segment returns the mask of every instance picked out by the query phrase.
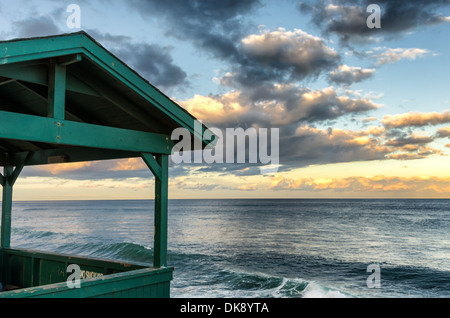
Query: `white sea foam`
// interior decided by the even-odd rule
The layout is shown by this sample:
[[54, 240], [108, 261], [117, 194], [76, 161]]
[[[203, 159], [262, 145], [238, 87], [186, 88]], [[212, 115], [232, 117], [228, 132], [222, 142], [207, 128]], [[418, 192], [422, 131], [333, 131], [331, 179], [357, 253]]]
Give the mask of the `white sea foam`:
[[310, 282], [307, 287], [303, 290], [302, 294], [302, 298], [349, 298], [349, 296], [344, 293], [340, 291], [328, 288], [314, 282]]

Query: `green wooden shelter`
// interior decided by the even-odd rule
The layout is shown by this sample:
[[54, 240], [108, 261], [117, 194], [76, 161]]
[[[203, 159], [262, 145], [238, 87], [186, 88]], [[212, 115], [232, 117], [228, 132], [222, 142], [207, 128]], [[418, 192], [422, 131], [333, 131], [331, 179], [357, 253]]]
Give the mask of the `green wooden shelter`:
[[[0, 179], [3, 188], [2, 205], [0, 262], [0, 281], [7, 291], [0, 292], [0, 297], [168, 297], [173, 268], [167, 268], [168, 158], [174, 145], [170, 137], [173, 130], [180, 127], [186, 128], [205, 147], [209, 141], [203, 140], [204, 125], [199, 133], [195, 127], [195, 118], [104, 48], [84, 31], [63, 35], [15, 40], [0, 42], [0, 165], [4, 167]], [[155, 178], [154, 221], [154, 250], [153, 265], [131, 264], [116, 261], [10, 248], [13, 186], [24, 166], [130, 158], [141, 157], [148, 166]], [[79, 288], [70, 288], [67, 283], [68, 274], [67, 267], [75, 263], [88, 278], [82, 280]]]

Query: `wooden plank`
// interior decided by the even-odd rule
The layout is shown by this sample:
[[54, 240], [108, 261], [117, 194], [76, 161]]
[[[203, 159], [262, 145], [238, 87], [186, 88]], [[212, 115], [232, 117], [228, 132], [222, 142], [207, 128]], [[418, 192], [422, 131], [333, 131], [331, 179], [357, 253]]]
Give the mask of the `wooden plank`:
[[72, 64], [80, 62], [82, 59], [82, 58], [81, 54], [73, 54], [71, 55], [59, 56], [57, 60], [59, 65], [65, 66], [72, 65]]
[[72, 72], [78, 80], [84, 83], [94, 91], [98, 92], [101, 96], [132, 117], [145, 125], [150, 128], [158, 130], [163, 130], [164, 125], [148, 114], [119, 93], [105, 84], [101, 82], [102, 81], [91, 76], [87, 78], [80, 70], [73, 70]]
[[29, 141], [95, 148], [137, 152], [145, 152], [165, 154], [170, 154], [174, 143], [169, 137], [165, 135], [96, 125], [55, 119], [16, 113], [0, 111], [0, 138]]
[[[38, 86], [40, 85], [35, 85], [35, 84], [22, 81], [16, 81], [17, 84], [25, 89], [44, 102], [48, 104], [49, 103], [48, 94], [48, 90], [43, 87], [43, 88]], [[65, 119], [78, 121], [82, 122], [86, 122], [86, 120], [81, 118], [80, 117], [80, 116], [73, 113], [73, 110], [71, 111], [66, 110], [72, 105], [68, 104], [66, 100], [65, 107], [65, 114], [69, 117]], [[30, 112], [28, 112], [29, 114], [36, 115], [36, 113]], [[4, 110], [11, 111], [11, 109], [10, 109], [6, 109]]]
[[52, 59], [49, 66], [48, 93], [48, 106], [47, 117], [61, 120], [65, 120], [65, 103], [66, 81], [66, 67], [57, 63]]
[[148, 153], [142, 153], [141, 156], [144, 161], [149, 168], [152, 172], [156, 178], [162, 178], [162, 169], [160, 165], [153, 155]]
[[[0, 298], [82, 298], [97, 297], [101, 295], [107, 295], [124, 291], [148, 286], [158, 292], [156, 285], [163, 282], [168, 284], [172, 278], [172, 268], [157, 269], [149, 268], [136, 270], [84, 280], [81, 283], [81, 288], [76, 288], [70, 289], [65, 282], [54, 284], [23, 289], [7, 292], [0, 293]], [[161, 298], [165, 296], [157, 294], [155, 297]]]
[[13, 167], [7, 164], [4, 168], [4, 174], [3, 172], [4, 180], [3, 188], [2, 205], [2, 215], [1, 232], [1, 236], [0, 243], [2, 248], [10, 248], [11, 230], [11, 224], [12, 202], [12, 194], [13, 190], [9, 180], [9, 179], [13, 172]]
[[9, 178], [9, 183], [13, 186], [24, 167], [24, 166], [28, 160], [29, 162], [33, 156], [33, 153], [29, 151], [23, 160], [17, 162], [16, 167], [13, 172]]
[[100, 268], [105, 268], [115, 270], [119, 272], [135, 269], [140, 269], [148, 266], [148, 264], [144, 264], [138, 265], [139, 264], [121, 262], [98, 258], [92, 258], [81, 256], [75, 256], [66, 254], [45, 252], [23, 249], [16, 248], [12, 249], [5, 248], [3, 251], [5, 255], [10, 256], [18, 256], [22, 258], [30, 258], [32, 257], [40, 262], [41, 260], [52, 261], [61, 263], [65, 263], [76, 264], [82, 267], [94, 267], [102, 272], [105, 270], [100, 270]]
[[[0, 76], [6, 79], [1, 85], [9, 83], [18, 80], [31, 83], [47, 86], [49, 73], [48, 62], [42, 61], [29, 61], [31, 62], [16, 63], [4, 65], [0, 65]], [[99, 97], [101, 95], [83, 82], [69, 73], [66, 73], [66, 89], [70, 91]]]
[[167, 239], [168, 217], [168, 155], [156, 155], [156, 160], [161, 169], [160, 176], [155, 177], [155, 196], [154, 221], [155, 225], [154, 242], [154, 267], [163, 267], [167, 266]]

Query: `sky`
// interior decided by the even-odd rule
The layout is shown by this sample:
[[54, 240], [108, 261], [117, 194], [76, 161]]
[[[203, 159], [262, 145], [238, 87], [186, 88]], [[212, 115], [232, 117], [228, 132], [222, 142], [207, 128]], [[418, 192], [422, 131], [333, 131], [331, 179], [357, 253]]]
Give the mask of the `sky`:
[[[191, 0], [71, 1], [42, 0], [38, 1], [0, 1], [0, 36], [2, 40], [84, 31], [209, 127], [220, 129], [232, 128], [279, 129], [279, 168], [262, 174], [259, 164], [207, 163], [191, 164], [170, 162], [169, 198], [450, 198], [450, 103], [448, 74], [450, 70], [450, 0], [419, 1], [381, 0], [331, 1], [265, 0], [232, 0], [210, 1]], [[34, 167], [26, 167], [15, 184], [14, 200], [137, 199], [153, 198], [154, 179], [140, 158], [119, 160]], [[368, 28], [367, 21], [373, 12], [366, 12], [369, 4], [377, 4], [380, 9], [380, 28]], [[80, 28], [70, 28], [67, 22], [73, 12], [66, 10], [71, 3], [80, 7]]]

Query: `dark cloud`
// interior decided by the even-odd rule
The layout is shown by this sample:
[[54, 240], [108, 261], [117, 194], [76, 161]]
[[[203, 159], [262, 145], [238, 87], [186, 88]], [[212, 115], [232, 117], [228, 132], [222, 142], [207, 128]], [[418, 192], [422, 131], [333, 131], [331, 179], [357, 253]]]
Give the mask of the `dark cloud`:
[[390, 140], [385, 143], [389, 146], [400, 147], [408, 145], [422, 144], [426, 144], [430, 143], [434, 141], [434, 138], [431, 136], [408, 136], [406, 137], [401, 137]]
[[288, 31], [284, 29], [280, 28], [272, 31], [264, 31], [258, 34], [254, 34], [247, 36], [241, 40], [238, 49], [240, 58], [232, 66], [232, 76], [225, 77], [222, 82], [224, 85], [233, 87], [240, 86], [254, 86], [266, 82], [286, 82], [301, 81], [308, 78], [313, 79], [317, 78], [322, 72], [333, 69], [339, 65], [341, 58], [337, 51], [330, 47], [320, 38], [311, 35], [301, 30]]
[[[410, 1], [398, 0], [380, 0], [375, 2], [371, 0], [356, 0], [312, 1], [301, 1], [299, 4], [300, 11], [312, 14], [312, 22], [316, 25], [321, 28], [324, 34], [337, 34], [343, 43], [354, 43], [371, 42], [377, 37], [381, 36], [387, 38], [397, 36], [420, 27], [434, 25], [448, 21], [448, 19], [438, 13], [439, 9], [449, 5], [450, 0], [434, 0], [430, 1], [414, 0]], [[367, 19], [371, 13], [366, 12], [367, 6], [373, 3], [378, 4], [381, 9], [381, 28], [368, 28], [366, 24]]]
[[193, 40], [195, 45], [217, 58], [221, 58], [225, 59], [236, 58], [237, 53], [236, 48], [236, 44], [243, 35], [246, 25], [242, 19], [248, 13], [255, 10], [261, 5], [259, 0], [248, 0], [244, 1], [238, 0], [205, 1], [199, 0], [169, 0], [165, 1], [153, 0], [133, 0], [128, 2], [146, 19], [150, 17], [155, 18], [162, 18], [167, 29], [167, 33], [177, 38]]
[[55, 35], [62, 33], [61, 29], [60, 29], [50, 16], [41, 16], [39, 17], [33, 17], [17, 21], [12, 24], [12, 29], [14, 33], [11, 33], [10, 37], [25, 38], [42, 36]]
[[156, 44], [149, 44], [146, 43], [142, 44], [129, 45], [125, 48], [121, 48], [114, 51], [119, 57], [125, 61], [144, 77], [148, 79], [154, 85], [165, 89], [182, 85], [187, 83], [187, 75], [179, 66], [174, 64], [173, 60], [170, 54], [171, 47], [162, 47]]
[[87, 30], [87, 32], [114, 54], [132, 68], [154, 85], [160, 88], [165, 89], [177, 88], [188, 84], [187, 75], [179, 66], [175, 64], [170, 54], [171, 48], [166, 46], [162, 46], [155, 44], [134, 42], [131, 37], [120, 35], [114, 35], [107, 33], [102, 33], [96, 30]]
[[301, 166], [307, 166], [317, 164], [374, 160], [383, 160], [390, 151], [389, 147], [383, 146], [379, 139], [372, 137], [365, 133], [330, 128], [326, 130], [319, 129], [308, 126], [300, 126], [295, 135], [282, 139], [283, 145], [279, 145], [290, 155], [283, 161], [279, 160], [289, 169]]
[[339, 54], [327, 45], [320, 38], [314, 37], [300, 30], [290, 31], [279, 29], [271, 32], [267, 31], [259, 34], [251, 34], [256, 28], [245, 19], [248, 14], [258, 9], [261, 5], [260, 1], [255, 0], [247, 1], [230, 0], [220, 1], [180, 0], [164, 1], [151, 1], [135, 0], [129, 3], [146, 18], [152, 17], [160, 20], [167, 30], [167, 34], [176, 38], [189, 41], [207, 55], [229, 63], [229, 69], [235, 77], [227, 77], [223, 84], [232, 87], [244, 85], [248, 86], [257, 85], [262, 82], [302, 80], [308, 77], [317, 77], [323, 70], [329, 70], [338, 66], [340, 58]]
[[342, 65], [335, 70], [329, 73], [328, 78], [329, 81], [340, 85], [348, 86], [354, 83], [360, 82], [364, 80], [372, 77], [376, 72], [374, 68], [367, 69], [363, 69], [359, 67], [350, 67], [346, 65]]

